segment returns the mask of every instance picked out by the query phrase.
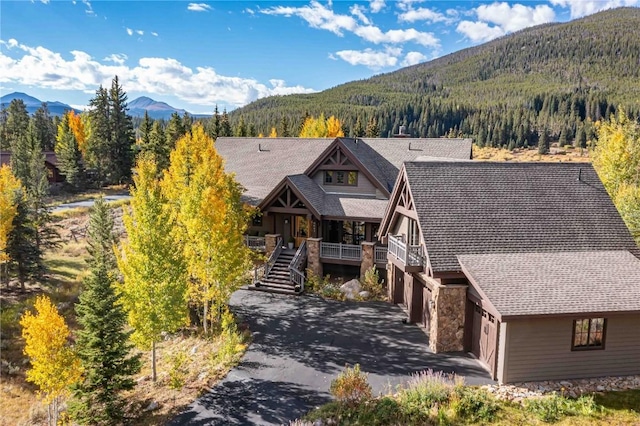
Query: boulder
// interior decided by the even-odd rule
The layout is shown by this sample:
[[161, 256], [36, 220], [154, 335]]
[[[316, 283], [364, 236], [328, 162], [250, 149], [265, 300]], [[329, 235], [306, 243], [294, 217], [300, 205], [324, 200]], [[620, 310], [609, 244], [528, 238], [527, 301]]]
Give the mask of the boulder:
[[348, 300], [354, 300], [361, 290], [361, 285], [358, 279], [353, 279], [346, 282], [341, 286], [340, 285], [340, 290], [345, 296]]
[[360, 298], [364, 299], [368, 299], [370, 296], [370, 292], [366, 291], [360, 291], [359, 294]]

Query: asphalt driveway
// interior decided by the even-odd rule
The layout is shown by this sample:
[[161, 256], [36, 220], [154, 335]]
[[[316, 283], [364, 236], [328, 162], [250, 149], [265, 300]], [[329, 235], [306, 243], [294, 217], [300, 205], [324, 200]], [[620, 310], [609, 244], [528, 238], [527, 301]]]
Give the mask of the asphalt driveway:
[[196, 401], [172, 421], [171, 425], [281, 425], [303, 415], [313, 408], [330, 400], [329, 385], [346, 365], [360, 364], [362, 370], [369, 373], [369, 380], [375, 393], [385, 393], [407, 379], [410, 374], [430, 368], [460, 375], [470, 384], [491, 383], [489, 375], [476, 360], [465, 354], [432, 354], [428, 348], [428, 338], [418, 326], [402, 324], [402, 319], [406, 316], [399, 307], [383, 302], [362, 303], [326, 301], [317, 297], [301, 296], [286, 296], [243, 290], [233, 294], [231, 305], [235, 313], [248, 323], [254, 338], [242, 361], [225, 379]]

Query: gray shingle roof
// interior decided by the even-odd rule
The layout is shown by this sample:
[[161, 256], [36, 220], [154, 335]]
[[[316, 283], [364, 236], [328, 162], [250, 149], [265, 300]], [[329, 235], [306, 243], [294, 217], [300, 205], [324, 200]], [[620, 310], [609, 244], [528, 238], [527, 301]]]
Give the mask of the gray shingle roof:
[[588, 312], [605, 312], [640, 311], [640, 260], [627, 251], [589, 251], [583, 252], [496, 254], [465, 255], [457, 256], [465, 271], [488, 298], [502, 316], [565, 314]]
[[327, 217], [348, 217], [366, 219], [379, 219], [383, 217], [388, 200], [362, 196], [352, 195], [330, 194], [326, 193], [316, 182], [304, 174], [287, 176], [287, 179], [305, 198], [310, 205], [321, 215]]
[[410, 162], [405, 164], [407, 176], [433, 272], [461, 271], [456, 255], [492, 253], [627, 250], [640, 257], [639, 251], [592, 166], [588, 164], [554, 163], [498, 163], [469, 161], [465, 162]]
[[[298, 174], [304, 172], [313, 162], [335, 139], [325, 138], [314, 139], [296, 138], [248, 138], [220, 137], [215, 141], [215, 146], [220, 155], [225, 159], [225, 171], [236, 173], [236, 178], [246, 189], [242, 199], [253, 205], [258, 205], [285, 176]], [[261, 151], [257, 150], [260, 144]]]
[[343, 143], [390, 193], [402, 165], [406, 161], [413, 161], [421, 157], [439, 157], [466, 160], [471, 159], [472, 139], [418, 138], [340, 138]]

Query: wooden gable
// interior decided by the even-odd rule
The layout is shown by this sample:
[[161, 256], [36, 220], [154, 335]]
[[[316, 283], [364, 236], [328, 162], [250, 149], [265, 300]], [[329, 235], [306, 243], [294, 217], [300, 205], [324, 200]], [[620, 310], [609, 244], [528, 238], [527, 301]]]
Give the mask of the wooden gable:
[[300, 215], [304, 215], [313, 214], [319, 221], [321, 216], [305, 199], [303, 195], [298, 191], [288, 178], [285, 178], [259, 205], [260, 210], [264, 212], [285, 213]]
[[407, 181], [406, 174], [403, 167], [400, 172], [391, 196], [384, 216], [381, 223], [380, 230], [380, 235], [385, 235], [391, 232], [400, 215], [406, 216], [419, 222], [418, 219], [410, 188]]
[[324, 160], [324, 162], [316, 169], [321, 170], [358, 170], [359, 168], [355, 165], [351, 161], [341, 148], [340, 146], [337, 146], [335, 150], [328, 155]]

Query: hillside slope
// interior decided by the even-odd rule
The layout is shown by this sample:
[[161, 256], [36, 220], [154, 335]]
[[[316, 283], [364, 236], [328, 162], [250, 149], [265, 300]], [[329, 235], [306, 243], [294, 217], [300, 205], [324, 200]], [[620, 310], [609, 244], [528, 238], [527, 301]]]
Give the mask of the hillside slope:
[[[596, 120], [613, 111], [617, 105], [625, 105], [631, 115], [638, 116], [640, 93], [640, 8], [621, 8], [603, 12], [578, 20], [529, 28], [482, 45], [462, 50], [435, 60], [364, 80], [347, 83], [316, 94], [294, 95], [263, 98], [231, 113], [232, 123], [244, 115], [245, 122], [253, 123], [258, 130], [267, 133], [270, 126], [277, 126], [284, 114], [296, 127], [301, 123], [303, 113], [336, 115], [344, 121], [348, 132], [354, 133], [358, 117], [364, 126], [374, 117], [378, 122], [381, 135], [385, 136], [404, 124], [413, 136], [440, 136], [450, 133], [460, 133], [504, 145], [512, 142], [517, 146], [536, 143], [540, 133], [545, 132], [552, 138], [583, 138], [579, 133], [583, 131], [589, 136], [589, 120]], [[500, 134], [494, 137], [495, 127]]]

